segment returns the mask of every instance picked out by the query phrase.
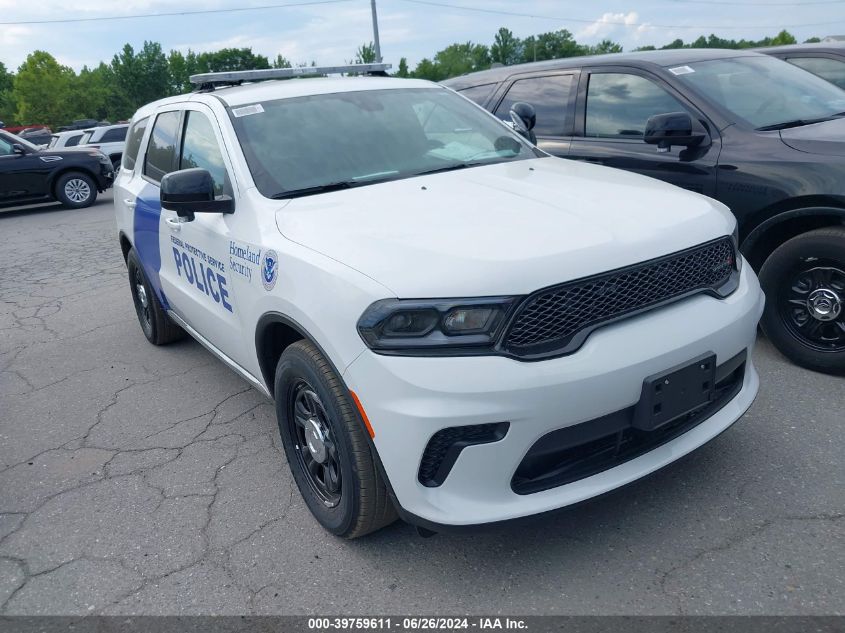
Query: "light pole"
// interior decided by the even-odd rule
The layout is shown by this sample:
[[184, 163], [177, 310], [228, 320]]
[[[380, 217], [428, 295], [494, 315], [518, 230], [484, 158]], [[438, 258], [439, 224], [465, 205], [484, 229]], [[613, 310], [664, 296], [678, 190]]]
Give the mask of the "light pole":
[[371, 0], [371, 5], [373, 29], [374, 43], [376, 60], [377, 64], [382, 62], [382, 58], [380, 48], [377, 11], [376, 6], [376, 0]]

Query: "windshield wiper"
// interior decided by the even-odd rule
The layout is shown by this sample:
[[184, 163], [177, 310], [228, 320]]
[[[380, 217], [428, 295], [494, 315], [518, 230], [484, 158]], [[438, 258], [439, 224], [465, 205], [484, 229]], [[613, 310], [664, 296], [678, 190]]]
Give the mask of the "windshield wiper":
[[272, 199], [286, 199], [330, 192], [354, 187], [364, 183], [353, 181], [340, 181], [337, 182], [280, 192], [271, 196]]
[[767, 131], [780, 130], [808, 125], [831, 120], [845, 116], [845, 112], [840, 112], [829, 116], [812, 119], [798, 119], [756, 128], [756, 131]]

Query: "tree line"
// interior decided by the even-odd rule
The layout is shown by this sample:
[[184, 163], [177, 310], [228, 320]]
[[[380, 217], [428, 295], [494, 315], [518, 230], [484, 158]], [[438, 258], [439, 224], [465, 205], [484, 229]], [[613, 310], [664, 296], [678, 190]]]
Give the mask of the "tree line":
[[[189, 92], [192, 88], [188, 77], [196, 73], [291, 67], [292, 63], [280, 54], [273, 59], [255, 53], [249, 48], [226, 48], [215, 52], [171, 51], [166, 54], [158, 42], [146, 41], [138, 52], [128, 43], [108, 63], [102, 62], [94, 68], [85, 67], [79, 72], [61, 64], [49, 53], [39, 50], [32, 52], [13, 74], [0, 61], [0, 120], [7, 125], [45, 124], [54, 128], [80, 118], [115, 121], [128, 119], [142, 105], [164, 97]], [[608, 38], [595, 45], [579, 44], [570, 31], [562, 29], [518, 39], [509, 29], [502, 27], [496, 33], [491, 44], [455, 43], [422, 60], [411, 71], [405, 57], [401, 58], [394, 75], [440, 81], [447, 78], [489, 68], [494, 65], [508, 65], [582, 55], [622, 52], [622, 46]], [[725, 39], [712, 34], [689, 42], [677, 39], [659, 49], [692, 48], [747, 48], [797, 43], [795, 37], [785, 30], [772, 37], [767, 37], [757, 41]], [[360, 45], [349, 62], [365, 63], [375, 61], [375, 51], [372, 42]], [[645, 46], [634, 50], [656, 50], [655, 46]], [[297, 63], [301, 68], [315, 63]], [[807, 42], [820, 40], [812, 37]]]

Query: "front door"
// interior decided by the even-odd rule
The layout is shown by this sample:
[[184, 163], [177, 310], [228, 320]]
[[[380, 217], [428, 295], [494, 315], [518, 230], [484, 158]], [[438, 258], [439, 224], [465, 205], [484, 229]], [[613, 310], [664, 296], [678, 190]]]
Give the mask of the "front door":
[[520, 77], [510, 81], [505, 93], [493, 113], [503, 121], [510, 122], [510, 109], [516, 102], [524, 102], [533, 106], [536, 113], [536, 124], [534, 131], [537, 137], [537, 146], [554, 156], [563, 157], [568, 156], [572, 127], [575, 89], [577, 85], [577, 76], [569, 72]]
[[[641, 173], [711, 197], [716, 194], [716, 167], [721, 145], [718, 132], [704, 117], [661, 81], [638, 71], [621, 69], [612, 71], [596, 70], [582, 77], [576, 112], [576, 134], [572, 141], [568, 157], [607, 166]], [[693, 118], [702, 122], [712, 138], [710, 143], [694, 148], [674, 146], [665, 152], [659, 151], [656, 145], [645, 144], [643, 134], [647, 119], [656, 114], [688, 111]]]
[[[248, 360], [240, 335], [239, 315], [233, 284], [226, 266], [232, 234], [231, 225], [235, 220], [234, 215], [215, 213], [198, 213], [192, 218], [180, 218], [175, 211], [162, 207], [159, 246], [161, 257], [161, 284], [171, 309], [200, 334], [230, 358], [242, 365]], [[217, 196], [235, 197], [229, 162], [225, 155], [217, 121], [212, 111], [202, 104], [188, 104], [179, 121], [172, 170], [203, 168], [211, 174]], [[154, 127], [150, 147], [157, 141]], [[169, 144], [169, 136], [163, 143]], [[150, 170], [155, 173], [156, 165]]]
[[47, 176], [54, 166], [52, 162], [62, 160], [60, 156], [43, 155], [37, 152], [31, 152], [24, 154], [16, 154], [13, 149], [14, 141], [13, 137], [0, 134], [0, 204], [9, 204], [19, 201], [36, 198], [46, 195], [46, 184]]

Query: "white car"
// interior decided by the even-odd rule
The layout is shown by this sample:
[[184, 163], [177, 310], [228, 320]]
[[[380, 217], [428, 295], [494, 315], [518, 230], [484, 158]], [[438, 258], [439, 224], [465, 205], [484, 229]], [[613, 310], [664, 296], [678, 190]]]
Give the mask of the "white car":
[[69, 148], [78, 146], [86, 132], [83, 130], [72, 130], [52, 134], [51, 139], [47, 145], [47, 149], [52, 149], [56, 150]]
[[98, 127], [84, 130], [83, 136], [78, 143], [81, 146], [98, 149], [110, 159], [115, 170], [118, 171], [123, 154], [127, 132], [129, 124], [117, 124]]
[[284, 449], [298, 487], [317, 520], [331, 533], [356, 538], [401, 517], [427, 530], [508, 520], [560, 508], [623, 486], [676, 460], [722, 433], [748, 410], [759, 388], [751, 354], [764, 301], [756, 277], [737, 252], [734, 216], [714, 200], [637, 174], [549, 157], [466, 98], [431, 82], [372, 76], [264, 81], [220, 88], [215, 82], [291, 76], [297, 69], [198, 76], [203, 90], [145, 105], [133, 117], [115, 195], [119, 239], [128, 267], [131, 293], [143, 333], [154, 344], [165, 344], [189, 333], [263, 394], [274, 399]]

